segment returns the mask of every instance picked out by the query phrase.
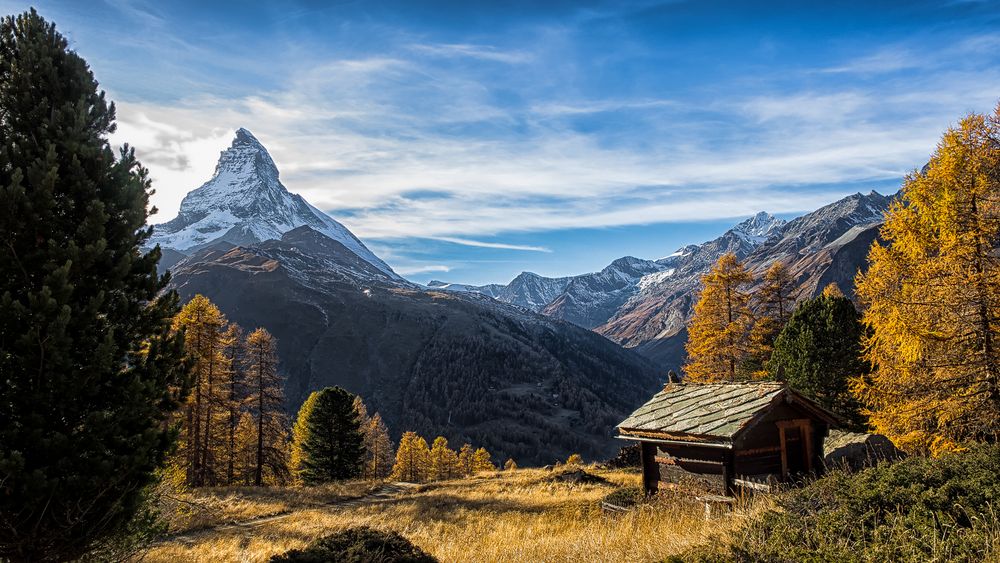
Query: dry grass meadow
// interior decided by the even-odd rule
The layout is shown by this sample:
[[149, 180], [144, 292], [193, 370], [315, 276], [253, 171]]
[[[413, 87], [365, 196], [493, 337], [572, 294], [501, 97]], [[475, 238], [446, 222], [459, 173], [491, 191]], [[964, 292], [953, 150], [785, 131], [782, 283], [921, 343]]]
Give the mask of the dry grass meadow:
[[[370, 484], [351, 483], [330, 487], [268, 490], [236, 489], [193, 495], [184, 501], [197, 514], [199, 503], [213, 505], [207, 516], [175, 520], [174, 530], [201, 529], [153, 548], [144, 560], [156, 562], [193, 561], [265, 562], [273, 555], [302, 546], [319, 537], [347, 527], [362, 525], [399, 532], [443, 562], [514, 561], [553, 562], [586, 561], [657, 561], [709, 540], [715, 535], [738, 526], [756, 507], [746, 506], [706, 522], [702, 505], [678, 499], [665, 499], [624, 514], [608, 515], [600, 510], [600, 500], [618, 485], [637, 486], [640, 478], [635, 473], [589, 469], [612, 484], [569, 484], [553, 481], [553, 471], [529, 469], [491, 473], [465, 479], [426, 484], [381, 497], [350, 501], [339, 500], [365, 494]], [[282, 513], [286, 516], [254, 525], [218, 528], [217, 524]]]

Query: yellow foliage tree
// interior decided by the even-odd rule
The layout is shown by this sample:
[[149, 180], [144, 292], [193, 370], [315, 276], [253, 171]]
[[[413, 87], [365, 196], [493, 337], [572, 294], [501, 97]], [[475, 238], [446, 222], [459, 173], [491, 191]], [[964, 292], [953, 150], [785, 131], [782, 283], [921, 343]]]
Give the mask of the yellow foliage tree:
[[475, 453], [471, 444], [465, 443], [461, 448], [458, 454], [458, 464], [461, 475], [466, 476], [472, 475], [475, 471]]
[[689, 332], [687, 345], [688, 361], [684, 368], [687, 377], [693, 382], [733, 381], [751, 378], [755, 372], [753, 368], [755, 351], [750, 335], [753, 324], [748, 288], [754, 279], [733, 253], [727, 253], [721, 257], [708, 273], [702, 276], [703, 288], [694, 309], [694, 315], [688, 327]]
[[429, 465], [430, 452], [426, 440], [411, 430], [402, 435], [397, 449], [395, 462], [392, 472], [392, 479], [416, 483], [427, 480], [430, 474]]
[[751, 335], [751, 344], [753, 352], [753, 379], [766, 378], [767, 372], [764, 366], [772, 354], [775, 340], [787, 322], [795, 307], [796, 296], [795, 280], [787, 266], [781, 262], [774, 262], [765, 273], [762, 283], [753, 296], [755, 313]]
[[292, 431], [292, 444], [289, 464], [292, 476], [296, 483], [301, 483], [300, 473], [304, 456], [302, 445], [309, 433], [308, 428], [308, 421], [315, 406], [319, 394], [314, 392], [310, 394], [300, 407]]
[[478, 448], [473, 455], [473, 473], [476, 473], [484, 471], [495, 471], [496, 467], [492, 462], [489, 452], [484, 448]]
[[244, 341], [244, 356], [246, 364], [246, 382], [248, 390], [247, 410], [253, 417], [255, 424], [255, 460], [253, 484], [257, 486], [273, 483], [282, 483], [288, 476], [287, 418], [284, 412], [284, 401], [282, 379], [278, 372], [277, 341], [266, 329], [258, 328], [249, 334]]
[[901, 199], [890, 208], [881, 234], [886, 246], [873, 245], [869, 254], [870, 270], [858, 277], [856, 292], [866, 307], [863, 320], [873, 329], [865, 344], [867, 358], [876, 366], [872, 376], [855, 381], [854, 391], [868, 409], [873, 425], [907, 451], [936, 453], [960, 448], [965, 440], [1000, 439], [1000, 259], [995, 252], [1000, 238], [1000, 107], [993, 116], [971, 115], [945, 133], [925, 171], [906, 176]]
[[173, 330], [184, 330], [185, 348], [193, 363], [193, 380], [192, 390], [182, 410], [182, 429], [175, 461], [182, 467], [188, 484], [194, 486], [216, 485], [222, 477], [220, 463], [228, 449], [228, 415], [226, 411], [226, 401], [232, 374], [230, 358], [225, 353], [228, 343], [226, 339], [226, 318], [210, 300], [202, 295], [195, 295], [173, 319]]
[[362, 427], [365, 451], [364, 473], [367, 478], [373, 480], [382, 479], [389, 475], [393, 464], [393, 446], [388, 430], [380, 414], [376, 412]]
[[434, 441], [430, 450], [430, 478], [434, 480], [442, 480], [451, 479], [457, 477], [459, 473], [459, 469], [458, 458], [456, 452], [448, 447], [448, 442], [445, 437], [439, 436]]

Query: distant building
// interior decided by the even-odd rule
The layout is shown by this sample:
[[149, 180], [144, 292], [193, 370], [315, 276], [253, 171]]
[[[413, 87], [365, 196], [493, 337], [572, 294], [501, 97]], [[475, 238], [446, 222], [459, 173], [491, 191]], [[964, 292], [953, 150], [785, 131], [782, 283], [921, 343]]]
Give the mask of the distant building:
[[757, 383], [682, 384], [670, 383], [618, 425], [619, 438], [640, 442], [644, 488], [650, 494], [663, 487], [680, 487], [717, 495], [731, 496], [740, 488], [769, 489], [771, 483], [793, 479], [797, 475], [823, 472], [824, 441], [830, 429], [842, 425], [839, 417], [781, 383], [762, 382]]

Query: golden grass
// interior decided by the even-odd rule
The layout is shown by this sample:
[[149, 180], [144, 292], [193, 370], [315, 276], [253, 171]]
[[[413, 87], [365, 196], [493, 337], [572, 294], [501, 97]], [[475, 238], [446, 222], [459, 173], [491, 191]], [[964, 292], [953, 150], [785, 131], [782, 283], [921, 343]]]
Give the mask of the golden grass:
[[161, 511], [167, 522], [170, 533], [180, 533], [305, 509], [318, 507], [342, 499], [362, 496], [369, 493], [373, 486], [370, 482], [351, 481], [314, 487], [229, 487], [201, 488], [187, 491], [175, 488], [161, 490]]
[[[598, 501], [615, 487], [606, 485], [573, 485], [551, 482], [552, 472], [530, 469], [429, 484], [381, 502], [355, 503], [347, 507], [308, 508], [295, 511], [292, 515], [257, 527], [205, 532], [188, 545], [177, 542], [162, 545], [149, 553], [147, 561], [266, 561], [270, 556], [303, 546], [319, 537], [347, 527], [362, 525], [397, 531], [444, 562], [501, 561], [657, 561], [740, 524], [752, 507], [739, 508], [731, 514], [705, 521], [702, 505], [676, 499], [664, 500], [622, 515], [608, 515], [601, 512]], [[590, 469], [615, 484], [635, 486], [640, 482], [638, 474]]]

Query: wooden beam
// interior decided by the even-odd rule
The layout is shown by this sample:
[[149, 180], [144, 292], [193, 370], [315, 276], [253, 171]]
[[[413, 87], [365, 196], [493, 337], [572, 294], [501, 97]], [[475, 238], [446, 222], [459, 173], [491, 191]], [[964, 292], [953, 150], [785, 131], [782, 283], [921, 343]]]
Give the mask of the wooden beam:
[[778, 425], [779, 431], [781, 455], [782, 475], [783, 479], [788, 477], [788, 461], [785, 432], [786, 428], [779, 423]]
[[655, 458], [656, 450], [655, 444], [648, 442], [641, 442], [641, 457], [643, 472], [643, 480], [644, 490], [647, 495], [651, 495], [657, 493], [660, 474], [659, 467]]

